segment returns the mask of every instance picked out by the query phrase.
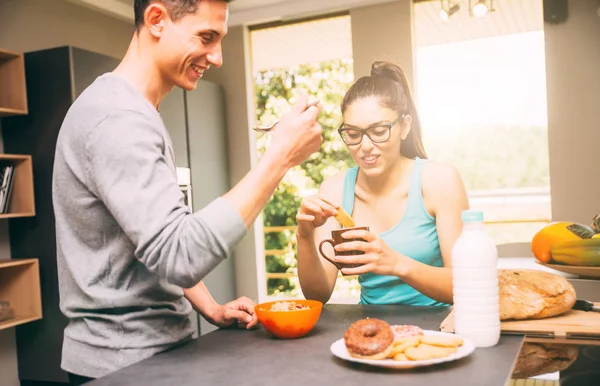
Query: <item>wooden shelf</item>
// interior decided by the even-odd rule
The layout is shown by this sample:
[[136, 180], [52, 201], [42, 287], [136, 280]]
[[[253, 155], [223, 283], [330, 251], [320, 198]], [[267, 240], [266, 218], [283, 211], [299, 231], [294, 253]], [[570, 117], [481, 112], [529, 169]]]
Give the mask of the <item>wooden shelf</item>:
[[0, 49], [0, 116], [24, 115], [28, 113], [26, 84], [24, 59], [23, 54]]
[[8, 212], [4, 214], [0, 214], [0, 219], [22, 217], [28, 217], [35, 216], [35, 207], [32, 162], [30, 155], [0, 154], [0, 164], [7, 162], [15, 166], [14, 173], [12, 191], [8, 208]]
[[13, 259], [9, 260], [0, 260], [0, 300], [9, 302], [14, 311], [14, 318], [0, 322], [0, 330], [13, 327], [21, 324], [41, 319], [42, 317], [39, 265], [37, 259]]
[[9, 116], [20, 115], [24, 115], [28, 113], [27, 110], [22, 110], [14, 109], [10, 108], [0, 107], [0, 116], [5, 116], [3, 117]]

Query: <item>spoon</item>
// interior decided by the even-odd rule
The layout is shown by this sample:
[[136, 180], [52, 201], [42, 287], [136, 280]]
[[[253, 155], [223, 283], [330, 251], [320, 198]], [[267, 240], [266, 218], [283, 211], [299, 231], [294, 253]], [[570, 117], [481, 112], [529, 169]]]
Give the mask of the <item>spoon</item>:
[[[252, 130], [259, 132], [268, 132], [272, 131], [279, 122], [279, 119], [272, 124], [267, 126], [255, 126]], [[315, 106], [319, 104], [319, 100], [316, 100], [308, 103], [306, 108], [305, 111], [309, 108], [313, 106]]]

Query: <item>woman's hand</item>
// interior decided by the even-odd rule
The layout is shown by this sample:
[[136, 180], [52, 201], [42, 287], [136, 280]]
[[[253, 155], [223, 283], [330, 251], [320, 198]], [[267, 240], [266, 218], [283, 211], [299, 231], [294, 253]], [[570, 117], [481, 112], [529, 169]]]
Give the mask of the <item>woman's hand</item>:
[[327, 220], [329, 218], [336, 215], [339, 205], [330, 200], [318, 195], [306, 197], [303, 199], [298, 213], [296, 217], [298, 221], [299, 232], [308, 230], [312, 231], [316, 228], [322, 226]]
[[361, 264], [361, 266], [354, 268], [343, 268], [342, 273], [346, 275], [356, 275], [370, 272], [381, 275], [391, 275], [401, 277], [411, 259], [398, 253], [393, 250], [380, 238], [375, 234], [369, 231], [363, 230], [350, 230], [342, 234], [343, 239], [363, 239], [361, 240], [352, 240], [336, 245], [335, 250], [339, 252], [356, 250], [363, 251], [365, 254], [348, 256], [334, 256], [337, 263], [344, 264]]

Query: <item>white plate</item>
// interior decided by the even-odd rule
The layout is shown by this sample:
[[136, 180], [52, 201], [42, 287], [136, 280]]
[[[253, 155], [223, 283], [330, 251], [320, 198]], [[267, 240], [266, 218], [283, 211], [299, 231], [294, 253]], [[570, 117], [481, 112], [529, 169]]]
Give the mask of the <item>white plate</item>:
[[[460, 346], [456, 352], [446, 357], [442, 358], [414, 361], [397, 361], [392, 359], [376, 360], [362, 359], [353, 357], [349, 354], [344, 342], [343, 338], [336, 341], [330, 347], [332, 353], [339, 358], [349, 361], [359, 363], [375, 366], [388, 368], [405, 369], [434, 365], [441, 363], [454, 361], [465, 357], [474, 352], [475, 347], [471, 340], [462, 337], [464, 341], [462, 346]], [[456, 336], [453, 334], [429, 330], [424, 330], [424, 334], [427, 336], [432, 335], [443, 335]]]

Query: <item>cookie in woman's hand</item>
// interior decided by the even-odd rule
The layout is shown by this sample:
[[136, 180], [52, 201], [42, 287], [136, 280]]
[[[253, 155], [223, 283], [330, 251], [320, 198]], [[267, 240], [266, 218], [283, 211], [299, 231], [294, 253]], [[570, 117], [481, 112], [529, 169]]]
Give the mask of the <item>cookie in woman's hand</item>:
[[339, 223], [345, 228], [350, 228], [355, 226], [355, 224], [351, 216], [340, 207], [338, 210], [337, 214], [334, 216]]

